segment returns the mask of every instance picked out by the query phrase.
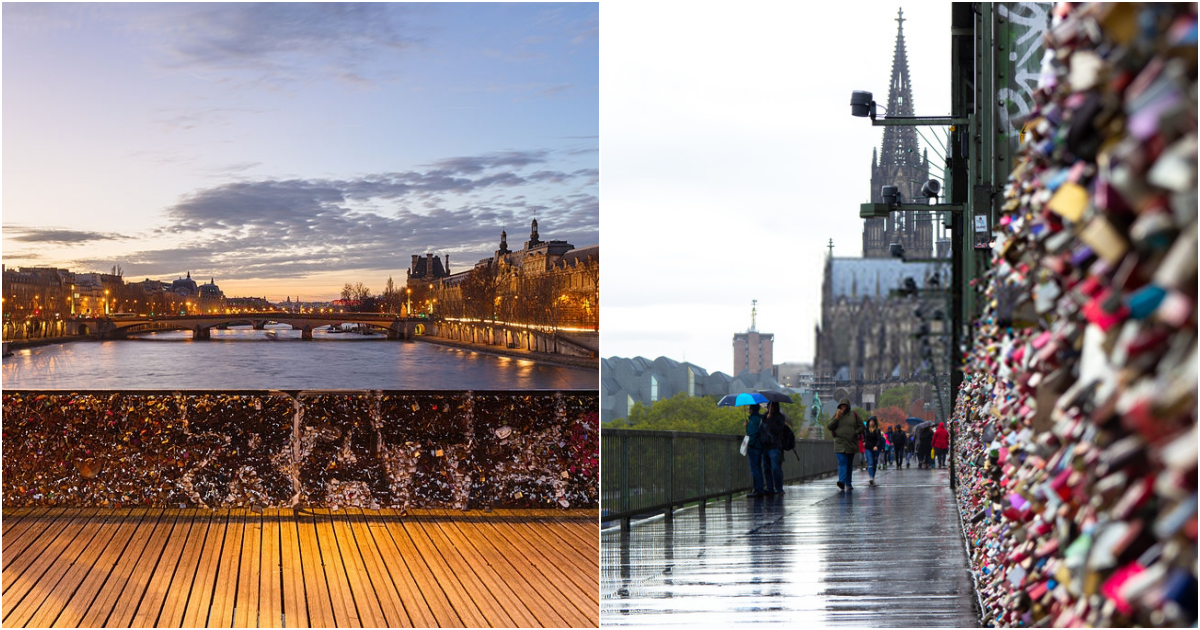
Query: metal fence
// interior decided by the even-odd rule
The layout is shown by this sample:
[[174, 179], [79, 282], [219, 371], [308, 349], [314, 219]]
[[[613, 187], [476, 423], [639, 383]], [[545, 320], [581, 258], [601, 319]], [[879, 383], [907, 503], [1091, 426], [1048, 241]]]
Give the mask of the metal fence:
[[[752, 489], [752, 481], [747, 459], [738, 452], [743, 436], [699, 433], [601, 429], [601, 501], [602, 521], [621, 519], [627, 527], [629, 516], [655, 512], [670, 512], [673, 507]], [[796, 451], [784, 452], [782, 470], [785, 482], [836, 472], [837, 464], [831, 440], [796, 440]]]

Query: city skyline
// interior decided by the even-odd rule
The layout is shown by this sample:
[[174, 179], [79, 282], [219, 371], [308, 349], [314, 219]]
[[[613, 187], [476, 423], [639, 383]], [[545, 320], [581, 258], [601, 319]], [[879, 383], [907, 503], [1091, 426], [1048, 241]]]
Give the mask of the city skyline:
[[597, 4], [79, 5], [6, 4], [3, 9], [5, 66], [4, 263], [11, 267], [60, 267], [83, 273], [121, 267], [128, 281], [214, 277], [226, 294], [312, 300], [336, 298], [345, 282], [361, 282], [378, 294], [389, 276], [401, 287], [412, 254], [448, 255], [458, 271], [493, 252], [503, 229], [518, 239], [536, 217], [546, 233], [581, 245], [598, 244], [598, 8]]

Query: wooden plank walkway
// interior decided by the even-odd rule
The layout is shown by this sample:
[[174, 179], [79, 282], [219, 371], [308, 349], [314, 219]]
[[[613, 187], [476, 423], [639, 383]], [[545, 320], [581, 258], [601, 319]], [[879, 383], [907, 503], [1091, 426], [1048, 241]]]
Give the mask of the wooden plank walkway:
[[596, 511], [498, 510], [489, 513], [426, 509], [402, 516], [396, 510], [266, 510], [260, 513], [244, 510], [51, 508], [4, 509], [3, 514], [3, 627], [596, 627], [599, 622], [599, 527]]

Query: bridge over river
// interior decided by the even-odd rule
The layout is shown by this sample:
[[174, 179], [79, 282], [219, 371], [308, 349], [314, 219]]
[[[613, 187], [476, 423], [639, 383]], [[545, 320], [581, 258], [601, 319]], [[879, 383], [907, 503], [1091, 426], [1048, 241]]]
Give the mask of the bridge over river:
[[[795, 627], [853, 626], [864, 627], [979, 627], [977, 602], [947, 469], [906, 469], [878, 471], [875, 486], [868, 486], [865, 472], [854, 472], [855, 489], [841, 494], [835, 484], [831, 441], [799, 441], [799, 458], [788, 452], [785, 495], [750, 500], [748, 463], [736, 450], [741, 437], [608, 430], [603, 433], [602, 507], [606, 521], [601, 544], [601, 625], [698, 625], [720, 627], [743, 622], [790, 624]], [[640, 504], [644, 510], [623, 527], [618, 516], [635, 512]], [[694, 500], [695, 495], [713, 497], [703, 504]], [[678, 507], [664, 511], [661, 506], [671, 501]]]
[[347, 323], [386, 332], [390, 340], [410, 339], [418, 335], [435, 334], [438, 320], [421, 318], [403, 318], [387, 314], [359, 313], [335, 314], [304, 314], [277, 312], [276, 313], [111, 317], [72, 320], [67, 323], [67, 333], [71, 335], [94, 335], [107, 339], [117, 339], [140, 333], [171, 331], [191, 331], [195, 340], [209, 339], [212, 329], [249, 324], [259, 330], [270, 324], [283, 324], [302, 331], [303, 339], [312, 339], [312, 330], [325, 326], [333, 326]]
[[573, 356], [594, 359], [599, 355], [598, 331], [589, 330], [544, 328], [504, 322], [446, 318], [407, 318], [386, 314], [360, 313], [328, 314], [273, 313], [166, 316], [126, 316], [68, 320], [65, 333], [70, 336], [89, 336], [101, 339], [122, 339], [140, 334], [173, 331], [191, 331], [193, 340], [211, 339], [211, 330], [236, 326], [252, 326], [260, 331], [268, 325], [286, 325], [301, 332], [303, 340], [312, 340], [314, 330], [324, 327], [349, 324], [386, 333], [388, 340], [411, 340], [421, 336], [433, 337], [478, 347], [489, 346], [499, 349]]

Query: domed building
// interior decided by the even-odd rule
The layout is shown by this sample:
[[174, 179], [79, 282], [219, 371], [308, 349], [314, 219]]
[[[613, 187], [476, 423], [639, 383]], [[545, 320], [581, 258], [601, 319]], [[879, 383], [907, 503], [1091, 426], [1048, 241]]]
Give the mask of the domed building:
[[212, 313], [222, 311], [225, 307], [225, 297], [219, 286], [215, 284], [215, 278], [210, 278], [210, 282], [199, 286], [198, 291], [198, 311], [202, 313]]
[[195, 281], [191, 279], [189, 270], [186, 278], [177, 279], [171, 283], [170, 291], [182, 297], [189, 298], [198, 296], [198, 287]]

